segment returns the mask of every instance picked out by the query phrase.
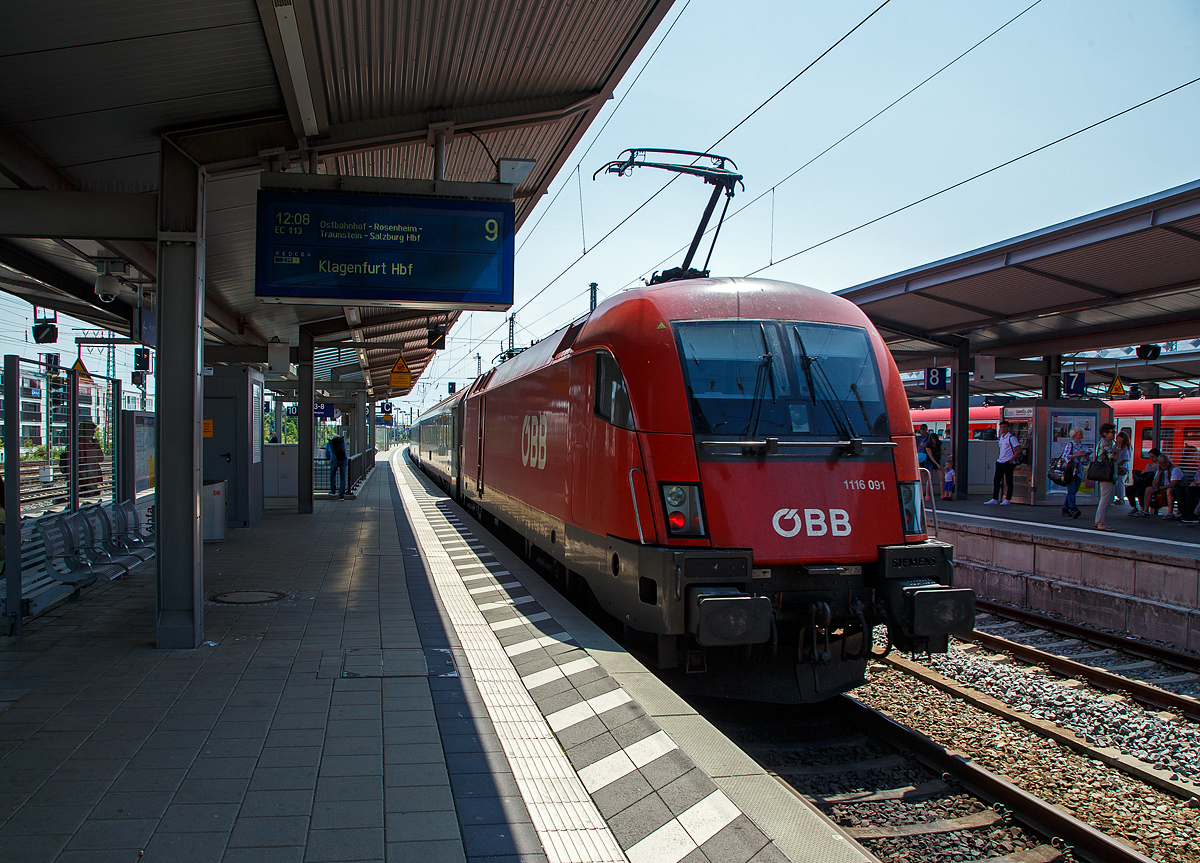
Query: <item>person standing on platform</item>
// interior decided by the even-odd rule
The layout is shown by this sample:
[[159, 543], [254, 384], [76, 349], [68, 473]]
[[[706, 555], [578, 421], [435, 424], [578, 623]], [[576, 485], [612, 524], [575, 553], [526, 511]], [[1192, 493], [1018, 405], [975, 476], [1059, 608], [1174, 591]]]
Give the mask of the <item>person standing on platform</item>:
[[955, 472], [952, 459], [947, 458], [943, 481], [942, 500], [949, 500], [953, 499], [955, 487]]
[[1062, 511], [1062, 515], [1073, 518], [1077, 518], [1081, 515], [1081, 511], [1076, 505], [1076, 496], [1086, 470], [1087, 463], [1090, 459], [1091, 453], [1083, 443], [1083, 429], [1074, 426], [1071, 430], [1069, 439], [1064, 446], [1061, 456], [1065, 463], [1071, 465], [1071, 477], [1068, 481], [1066, 495]]
[[[346, 491], [348, 459], [345, 440], [341, 435], [336, 435], [328, 440], [325, 447], [325, 454], [330, 466], [330, 494], [338, 493], [340, 500], [344, 500]], [[336, 484], [340, 478], [340, 485]]]
[[1125, 502], [1127, 498], [1125, 491], [1125, 483], [1128, 476], [1132, 461], [1132, 449], [1129, 439], [1124, 432], [1119, 432], [1114, 439], [1117, 447], [1117, 457], [1114, 478], [1114, 496], [1117, 503]]
[[925, 467], [927, 459], [926, 446], [929, 433], [927, 424], [921, 424], [915, 441], [918, 458], [918, 463], [919, 467]]
[[942, 445], [939, 437], [936, 432], [930, 432], [926, 439], [924, 450], [926, 456], [925, 461], [925, 467], [931, 472], [931, 483], [929, 494], [931, 497], [934, 489], [939, 489], [944, 481], [942, 461]]
[[[993, 481], [993, 497], [984, 503], [991, 505], [1010, 505], [1014, 489], [1014, 473], [1017, 461], [1021, 453], [1021, 445], [1019, 439], [1010, 431], [1011, 427], [1007, 421], [1001, 420], [999, 427], [1000, 431], [999, 440], [999, 450], [995, 466]], [[1001, 492], [1002, 486], [1006, 481], [1007, 485], [1006, 496], [1001, 500]]]
[[[1119, 448], [1115, 440], [1116, 428], [1112, 423], [1104, 423], [1099, 428], [1100, 440], [1094, 454], [1094, 460], [1098, 462], [1106, 462], [1112, 465], [1112, 476], [1114, 480], [1118, 469]], [[1099, 480], [1098, 485], [1098, 505], [1095, 518], [1095, 529], [1112, 533], [1114, 529], [1108, 526], [1105, 521], [1109, 505], [1113, 502], [1115, 481], [1107, 481]]]

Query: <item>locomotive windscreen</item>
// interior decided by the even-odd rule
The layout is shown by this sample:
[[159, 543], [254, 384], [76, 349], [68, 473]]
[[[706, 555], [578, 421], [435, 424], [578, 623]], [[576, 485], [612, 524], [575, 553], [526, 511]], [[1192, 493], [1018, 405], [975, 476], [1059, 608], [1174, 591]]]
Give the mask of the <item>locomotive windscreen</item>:
[[890, 433], [882, 385], [871, 342], [863, 328], [807, 322], [741, 321], [676, 322], [675, 334], [683, 365], [694, 433], [739, 436], [813, 436], [838, 439], [848, 431], [856, 436], [887, 438]]

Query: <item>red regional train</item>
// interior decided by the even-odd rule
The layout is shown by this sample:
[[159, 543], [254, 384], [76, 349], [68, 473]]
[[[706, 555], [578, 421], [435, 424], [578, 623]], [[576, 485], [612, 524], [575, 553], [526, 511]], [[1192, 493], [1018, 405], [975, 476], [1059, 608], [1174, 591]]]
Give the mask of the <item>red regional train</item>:
[[[1174, 463], [1194, 470], [1200, 462], [1200, 398], [1118, 400], [1106, 402], [1114, 411], [1114, 423], [1130, 436], [1134, 452], [1133, 469], [1145, 470], [1149, 459], [1149, 451], [1153, 446], [1153, 412], [1155, 403], [1163, 405], [1160, 426], [1160, 449], [1170, 457]], [[972, 438], [989, 437], [997, 432], [1002, 408], [998, 406], [969, 408], [969, 430]], [[950, 412], [948, 408], [913, 410], [911, 415], [914, 430], [924, 423], [944, 436], [950, 421]]]
[[499, 366], [418, 418], [409, 455], [485, 524], [500, 522], [524, 538], [525, 551], [565, 592], [599, 603], [668, 675], [678, 674], [689, 692], [780, 702], [819, 701], [862, 683], [876, 625], [886, 625], [890, 645], [903, 650], [945, 652], [949, 634], [973, 629], [974, 592], [952, 587], [952, 548], [927, 536], [913, 435], [904, 388], [890, 353], [865, 315], [851, 302], [814, 289], [767, 279], [702, 279], [676, 281], [623, 293]]

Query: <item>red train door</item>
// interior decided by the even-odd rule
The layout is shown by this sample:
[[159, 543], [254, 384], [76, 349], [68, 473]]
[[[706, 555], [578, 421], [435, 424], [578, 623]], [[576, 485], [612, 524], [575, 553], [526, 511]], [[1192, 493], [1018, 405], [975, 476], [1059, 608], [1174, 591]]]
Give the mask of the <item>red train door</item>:
[[486, 412], [486, 396], [481, 396], [478, 401], [479, 407], [476, 476], [477, 494], [481, 499], [484, 491], [484, 431]]
[[583, 524], [587, 513], [588, 436], [592, 423], [592, 387], [594, 374], [595, 354], [588, 353], [571, 357], [570, 370], [568, 425], [568, 463], [566, 496], [569, 502], [570, 519], [577, 524]]

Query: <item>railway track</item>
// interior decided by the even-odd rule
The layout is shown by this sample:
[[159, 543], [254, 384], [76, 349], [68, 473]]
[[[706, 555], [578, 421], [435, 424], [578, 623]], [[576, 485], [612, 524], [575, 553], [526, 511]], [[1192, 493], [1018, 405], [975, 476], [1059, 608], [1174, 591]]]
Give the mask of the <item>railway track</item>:
[[843, 696], [816, 706], [752, 705], [715, 699], [695, 699], [692, 705], [793, 792], [809, 800], [851, 836], [883, 861], [973, 860], [994, 863], [1049, 863], [1064, 860], [1128, 863], [1150, 859], [1123, 843], [1110, 837], [925, 736], [850, 697]]
[[1200, 723], [1200, 658], [1166, 647], [1099, 631], [1035, 613], [978, 600], [978, 605], [989, 615], [977, 624], [976, 630], [958, 637], [991, 650], [1113, 692], [1120, 692], [1147, 706], [1174, 712]]

